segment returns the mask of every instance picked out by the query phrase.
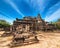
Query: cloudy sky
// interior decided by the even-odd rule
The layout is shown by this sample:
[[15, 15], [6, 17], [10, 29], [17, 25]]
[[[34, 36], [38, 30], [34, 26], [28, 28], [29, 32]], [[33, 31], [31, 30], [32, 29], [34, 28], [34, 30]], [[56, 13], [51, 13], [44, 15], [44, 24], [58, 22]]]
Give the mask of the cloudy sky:
[[40, 13], [42, 18], [46, 21], [50, 21], [48, 22], [53, 21], [54, 21], [58, 19], [59, 17], [60, 19], [60, 0], [0, 0], [0, 19], [3, 19], [11, 23], [14, 22], [12, 21], [16, 19], [14, 18], [23, 18], [25, 16], [31, 16], [36, 17], [38, 13]]

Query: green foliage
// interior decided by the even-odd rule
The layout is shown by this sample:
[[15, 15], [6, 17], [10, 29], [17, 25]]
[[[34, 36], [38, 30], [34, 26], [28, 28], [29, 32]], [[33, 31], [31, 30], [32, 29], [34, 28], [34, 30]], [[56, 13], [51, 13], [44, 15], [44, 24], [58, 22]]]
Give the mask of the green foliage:
[[55, 22], [49, 22], [52, 24], [58, 29], [60, 29], [60, 19], [59, 19]]
[[56, 25], [58, 29], [60, 29], [60, 25], [58, 24]]
[[60, 19], [57, 20], [57, 21], [53, 23], [59, 30], [60, 28]]
[[60, 22], [60, 20], [59, 18], [57, 22]]
[[9, 27], [11, 25], [6, 21], [4, 20], [0, 20], [0, 27]]

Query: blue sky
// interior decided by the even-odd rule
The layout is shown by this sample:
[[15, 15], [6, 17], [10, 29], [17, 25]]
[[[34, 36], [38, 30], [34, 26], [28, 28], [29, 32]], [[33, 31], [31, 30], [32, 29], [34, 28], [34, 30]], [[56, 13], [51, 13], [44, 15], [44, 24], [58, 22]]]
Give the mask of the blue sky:
[[38, 13], [40, 13], [42, 18], [46, 21], [50, 22], [51, 21], [56, 21], [59, 17], [60, 19], [60, 0], [0, 0], [0, 19], [3, 19], [11, 23], [16, 19], [14, 18], [23, 18], [25, 16], [31, 16], [36, 17]]

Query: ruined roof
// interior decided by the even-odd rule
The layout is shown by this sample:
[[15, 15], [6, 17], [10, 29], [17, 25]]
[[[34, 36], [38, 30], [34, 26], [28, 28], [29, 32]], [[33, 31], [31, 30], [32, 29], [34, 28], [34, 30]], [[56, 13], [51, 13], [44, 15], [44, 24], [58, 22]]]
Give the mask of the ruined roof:
[[29, 20], [38, 20], [38, 19], [42, 20], [40, 13], [39, 15], [38, 13], [37, 17], [27, 16], [23, 17], [23, 19], [20, 19], [16, 18], [17, 21]]

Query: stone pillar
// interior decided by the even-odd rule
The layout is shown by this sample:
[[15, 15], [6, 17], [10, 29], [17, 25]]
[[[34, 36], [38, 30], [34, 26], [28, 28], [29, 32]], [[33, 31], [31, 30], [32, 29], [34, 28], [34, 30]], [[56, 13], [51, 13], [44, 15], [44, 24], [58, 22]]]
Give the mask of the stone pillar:
[[26, 25], [26, 27], [25, 31], [29, 31], [30, 30], [30, 26], [28, 25]]
[[18, 25], [20, 26], [17, 26], [16, 30], [20, 32], [21, 31], [23, 31], [23, 29], [22, 25]]
[[10, 30], [11, 32], [13, 30], [11, 25]]

